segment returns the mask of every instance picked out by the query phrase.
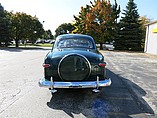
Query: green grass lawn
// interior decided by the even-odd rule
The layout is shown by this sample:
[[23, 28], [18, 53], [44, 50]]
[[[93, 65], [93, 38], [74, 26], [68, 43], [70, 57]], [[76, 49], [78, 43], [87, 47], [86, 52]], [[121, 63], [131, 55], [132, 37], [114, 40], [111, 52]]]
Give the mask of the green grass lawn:
[[[19, 44], [19, 48], [20, 46], [24, 47], [28, 47], [27, 46], [29, 47], [30, 46], [43, 47], [52, 47], [53, 44], [46, 43], [44, 44], [40, 43], [38, 44], [25, 44], [27, 45], [23, 44]], [[10, 46], [15, 46], [15, 44], [14, 44]]]
[[46, 47], [52, 47], [53, 44], [45, 43], [47, 44], [34, 44], [35, 46]]

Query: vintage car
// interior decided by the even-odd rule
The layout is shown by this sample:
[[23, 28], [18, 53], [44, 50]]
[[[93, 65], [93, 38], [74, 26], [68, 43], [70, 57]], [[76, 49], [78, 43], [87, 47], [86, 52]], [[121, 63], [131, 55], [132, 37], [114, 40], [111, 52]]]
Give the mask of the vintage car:
[[39, 80], [39, 86], [42, 87], [46, 87], [50, 89], [52, 93], [56, 92], [58, 87], [59, 88], [94, 88], [93, 91], [95, 92], [99, 92], [99, 88], [101, 87], [110, 86], [111, 84], [111, 80], [106, 78], [106, 73], [105, 69], [106, 63], [104, 62], [104, 58], [102, 54], [97, 50], [94, 40], [91, 36], [80, 34], [65, 34], [57, 37], [54, 44], [52, 49], [46, 56], [43, 64], [44, 70], [44, 79]]

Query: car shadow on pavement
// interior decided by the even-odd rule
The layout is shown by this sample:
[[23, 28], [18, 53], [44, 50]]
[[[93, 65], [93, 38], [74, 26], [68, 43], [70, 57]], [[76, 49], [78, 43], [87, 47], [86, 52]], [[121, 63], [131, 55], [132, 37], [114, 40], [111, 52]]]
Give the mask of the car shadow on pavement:
[[[126, 118], [139, 117], [144, 118], [142, 117], [147, 117], [147, 115], [154, 115], [154, 113], [150, 106], [144, 100], [142, 97], [146, 95], [146, 92], [140, 87], [126, 78], [123, 78], [118, 75], [107, 69], [107, 77], [112, 79], [112, 84], [110, 87], [106, 87], [101, 90], [102, 91], [98, 93], [94, 93], [89, 89], [59, 89], [57, 93], [53, 94], [51, 99], [50, 102], [47, 102], [47, 106], [50, 108], [63, 111], [71, 117], [78, 117], [99, 118]], [[136, 95], [132, 89], [132, 88], [136, 89], [136, 90], [139, 94], [138, 96]]]
[[0, 47], [0, 50], [12, 52], [21, 52], [25, 50], [51, 50], [51, 46], [50, 48], [38, 47], [17, 47], [19, 48], [13, 47]]

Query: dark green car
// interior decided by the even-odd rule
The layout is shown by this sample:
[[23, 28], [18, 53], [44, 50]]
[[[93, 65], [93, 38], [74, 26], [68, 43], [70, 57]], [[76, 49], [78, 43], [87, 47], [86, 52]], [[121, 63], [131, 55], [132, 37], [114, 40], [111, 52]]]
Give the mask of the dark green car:
[[53, 93], [57, 91], [56, 89], [59, 88], [94, 88], [94, 90], [92, 91], [98, 92], [100, 87], [110, 86], [111, 84], [111, 80], [106, 78], [105, 68], [106, 64], [104, 61], [104, 57], [103, 56], [97, 49], [94, 40], [91, 36], [79, 34], [64, 34], [66, 35], [61, 35], [57, 37], [52, 50], [46, 55], [43, 66], [44, 68], [44, 79], [39, 80], [39, 86], [41, 87], [45, 87], [50, 88]]

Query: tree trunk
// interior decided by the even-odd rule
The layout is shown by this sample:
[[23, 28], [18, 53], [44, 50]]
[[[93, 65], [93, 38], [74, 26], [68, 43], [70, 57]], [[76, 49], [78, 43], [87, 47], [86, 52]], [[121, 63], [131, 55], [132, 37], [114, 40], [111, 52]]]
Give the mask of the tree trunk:
[[103, 50], [103, 43], [100, 43], [100, 50]]
[[9, 43], [8, 45], [8, 42], [5, 42], [5, 47], [8, 47]]
[[16, 46], [17, 47], [19, 47], [18, 40], [15, 40]]

